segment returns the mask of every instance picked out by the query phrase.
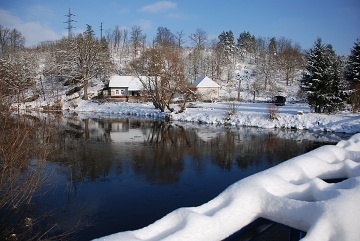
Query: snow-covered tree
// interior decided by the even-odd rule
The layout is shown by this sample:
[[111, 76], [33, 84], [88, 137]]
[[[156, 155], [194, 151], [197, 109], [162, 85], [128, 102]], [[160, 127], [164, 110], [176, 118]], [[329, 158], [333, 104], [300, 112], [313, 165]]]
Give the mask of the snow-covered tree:
[[84, 91], [83, 99], [88, 99], [88, 94], [87, 92], [89, 81], [94, 78], [103, 78], [112, 71], [112, 64], [109, 51], [108, 44], [105, 39], [99, 40], [95, 38], [93, 28], [88, 24], [85, 32], [73, 37], [69, 39], [65, 39], [58, 45], [58, 49], [52, 53], [51, 59], [54, 62], [48, 63], [45, 69], [44, 74], [48, 76], [59, 76], [68, 80], [65, 84], [80, 84], [80, 86]]
[[217, 39], [213, 39], [210, 44], [210, 54], [208, 60], [209, 71], [207, 74], [210, 78], [215, 79], [221, 79], [223, 71], [226, 69], [227, 63], [227, 57], [226, 57], [224, 52], [222, 46], [220, 46], [216, 40]]
[[26, 94], [28, 90], [32, 90], [34, 96], [35, 77], [36, 79], [38, 64], [37, 66], [38, 61], [32, 53], [27, 51], [18, 51], [5, 58], [0, 58], [0, 105], [5, 105], [10, 104], [14, 102], [21, 102], [25, 100], [28, 96]]
[[109, 48], [113, 57], [114, 61], [116, 65], [117, 71], [120, 74], [124, 72], [123, 68], [126, 66], [123, 66], [127, 63], [127, 59], [129, 56], [130, 51], [129, 40], [129, 30], [125, 28], [121, 30], [119, 26], [115, 26], [115, 30], [107, 30], [106, 39], [109, 45]]
[[268, 91], [272, 91], [276, 88], [273, 76], [275, 75], [275, 70], [277, 70], [275, 62], [276, 53], [275, 40], [274, 38], [269, 41], [263, 38], [256, 38], [256, 50], [257, 54], [256, 59], [257, 66], [256, 67], [256, 71], [257, 81], [261, 89], [259, 90]]
[[255, 36], [250, 34], [250, 32], [247, 32], [245, 31], [240, 34], [238, 39], [237, 40], [237, 46], [242, 57], [249, 56], [250, 58], [255, 51], [256, 40]]
[[319, 37], [315, 42], [314, 46], [306, 55], [307, 62], [306, 67], [306, 71], [303, 76], [302, 81], [302, 88], [305, 93], [308, 102], [315, 112], [320, 113], [324, 112], [329, 113], [342, 109], [344, 107], [344, 103], [346, 99], [346, 84], [342, 75], [342, 71], [341, 60], [335, 53], [331, 45], [324, 45]]
[[234, 36], [232, 31], [231, 30], [229, 31], [224, 31], [218, 36], [219, 42], [220, 47], [221, 45], [228, 58], [232, 58], [232, 56], [234, 56], [237, 50], [237, 48], [235, 44], [235, 41]]
[[203, 29], [197, 29], [195, 33], [191, 34], [189, 37], [191, 43], [193, 47], [188, 56], [187, 61], [189, 66], [188, 69], [189, 74], [193, 80], [200, 76], [205, 76], [207, 71], [206, 52], [207, 52], [206, 47], [208, 41], [208, 37], [206, 33]]
[[230, 30], [231, 31], [222, 32], [218, 37], [219, 43], [218, 41], [219, 48], [222, 52], [222, 56], [221, 61], [224, 66], [224, 69], [227, 73], [227, 77], [226, 79], [229, 83], [233, 78], [233, 74], [236, 69], [238, 48], [236, 47], [234, 36], [232, 31]]
[[348, 82], [349, 80], [351, 92], [350, 101], [352, 105], [354, 111], [359, 111], [360, 109], [360, 40], [358, 39], [355, 43], [348, 58], [345, 74], [345, 77]]

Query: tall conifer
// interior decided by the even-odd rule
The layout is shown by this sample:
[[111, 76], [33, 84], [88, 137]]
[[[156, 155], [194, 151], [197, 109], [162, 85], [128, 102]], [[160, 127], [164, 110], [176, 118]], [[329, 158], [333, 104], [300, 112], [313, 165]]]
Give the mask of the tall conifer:
[[331, 45], [324, 45], [319, 37], [315, 42], [314, 46], [306, 55], [307, 61], [306, 70], [302, 80], [302, 88], [305, 93], [308, 102], [315, 112], [320, 113], [324, 112], [329, 113], [342, 109], [344, 106], [344, 102], [346, 98], [346, 85], [341, 73], [341, 60], [335, 53]]
[[352, 49], [348, 59], [345, 73], [345, 77], [348, 82], [349, 82], [350, 86], [350, 102], [354, 111], [360, 111], [360, 40], [358, 39], [355, 43], [353, 48]]

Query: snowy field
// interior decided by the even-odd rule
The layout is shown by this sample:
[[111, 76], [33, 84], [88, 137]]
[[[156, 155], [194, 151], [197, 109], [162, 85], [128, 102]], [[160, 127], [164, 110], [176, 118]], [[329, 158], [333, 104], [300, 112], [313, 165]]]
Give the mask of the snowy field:
[[[336, 145], [328, 145], [291, 159], [274, 167], [241, 180], [229, 187], [214, 199], [198, 207], [186, 207], [175, 210], [156, 222], [139, 230], [122, 232], [104, 237], [97, 240], [124, 240], [128, 241], [151, 240], [195, 240], [199, 241], [222, 240], [258, 218], [262, 217], [307, 232], [307, 234], [302, 240], [315, 240], [352, 241], [360, 239], [360, 231], [358, 221], [360, 217], [360, 134], [355, 134], [348, 140], [341, 141]], [[345, 178], [343, 182], [333, 183], [326, 183], [325, 179]]]

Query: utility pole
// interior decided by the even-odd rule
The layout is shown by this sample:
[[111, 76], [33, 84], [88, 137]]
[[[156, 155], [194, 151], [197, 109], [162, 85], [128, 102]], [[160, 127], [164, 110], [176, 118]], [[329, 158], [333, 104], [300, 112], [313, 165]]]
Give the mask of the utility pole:
[[100, 29], [101, 33], [100, 38], [100, 42], [102, 39], [102, 35], [103, 29], [102, 24], [101, 22]]
[[71, 13], [71, 12], [69, 7], [69, 11], [67, 15], [64, 15], [69, 19], [65, 22], [63, 23], [67, 23], [67, 27], [66, 28], [68, 31], [68, 38], [69, 40], [72, 36], [72, 29], [76, 27], [72, 26], [72, 22], [77, 22], [71, 18], [73, 17], [71, 16], [75, 16], [75, 15]]

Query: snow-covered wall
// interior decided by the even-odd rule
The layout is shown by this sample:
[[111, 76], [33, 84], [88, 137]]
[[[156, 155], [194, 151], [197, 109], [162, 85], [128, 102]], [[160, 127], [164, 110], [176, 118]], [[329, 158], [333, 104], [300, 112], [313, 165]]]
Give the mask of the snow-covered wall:
[[[222, 240], [258, 218], [262, 217], [308, 232], [303, 240], [322, 240], [347, 241], [360, 240], [360, 230], [358, 222], [360, 217], [360, 133], [354, 135], [348, 140], [341, 141], [336, 145], [323, 146], [310, 152], [294, 158], [267, 170], [241, 180], [229, 187], [214, 199], [198, 207], [190, 207], [177, 209], [154, 223], [139, 230], [122, 232], [98, 239], [99, 240], [124, 240], [128, 241], [161, 240], [195, 240], [199, 241]], [[343, 182], [333, 183], [328, 183], [323, 180], [334, 178], [345, 178]]]

